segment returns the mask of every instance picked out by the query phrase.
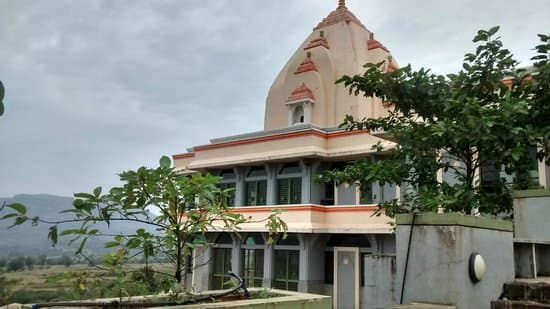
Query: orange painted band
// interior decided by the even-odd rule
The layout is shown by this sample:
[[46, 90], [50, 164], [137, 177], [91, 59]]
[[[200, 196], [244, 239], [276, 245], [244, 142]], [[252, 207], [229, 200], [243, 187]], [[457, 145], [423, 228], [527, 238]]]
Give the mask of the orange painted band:
[[327, 207], [316, 205], [298, 205], [296, 206], [290, 206], [286, 208], [280, 207], [253, 206], [246, 206], [235, 208], [233, 208], [229, 211], [239, 213], [262, 212], [270, 212], [275, 209], [279, 209], [285, 212], [300, 211], [306, 211], [329, 212], [362, 211], [374, 211], [378, 210], [378, 206], [371, 205], [363, 206], [335, 206]]
[[185, 154], [180, 154], [172, 155], [172, 159], [174, 160], [187, 158], [191, 158], [195, 157], [195, 153], [183, 153]]

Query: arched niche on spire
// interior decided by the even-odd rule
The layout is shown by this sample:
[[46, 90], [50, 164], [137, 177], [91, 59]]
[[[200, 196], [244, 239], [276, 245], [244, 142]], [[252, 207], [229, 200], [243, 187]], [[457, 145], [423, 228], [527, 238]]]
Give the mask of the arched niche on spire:
[[285, 103], [288, 109], [288, 126], [298, 125], [303, 124], [311, 124], [312, 107], [314, 100], [314, 96], [312, 91], [303, 83], [293, 91], [290, 96]]

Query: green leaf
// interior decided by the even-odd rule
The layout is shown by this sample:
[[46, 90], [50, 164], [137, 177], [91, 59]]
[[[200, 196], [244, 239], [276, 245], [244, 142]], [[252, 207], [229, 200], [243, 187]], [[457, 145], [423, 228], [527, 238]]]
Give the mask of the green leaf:
[[19, 213], [19, 214], [24, 215], [26, 214], [27, 210], [25, 206], [23, 204], [19, 203], [13, 203], [6, 206], [10, 208], [11, 208]]
[[492, 27], [492, 28], [488, 30], [488, 35], [491, 36], [495, 34], [500, 28], [500, 26], [496, 26]]
[[61, 213], [75, 213], [82, 212], [78, 209], [67, 209], [60, 212]]
[[5, 89], [3, 84], [0, 80], [0, 100], [1, 102], [4, 98], [5, 94]]
[[75, 255], [77, 255], [81, 253], [82, 253], [84, 247], [88, 239], [88, 237], [87, 237], [82, 240], [78, 249], [75, 253]]
[[7, 219], [13, 217], [18, 216], [18, 214], [14, 213], [10, 213], [12, 214], [8, 214], [4, 216], [1, 218], [0, 219], [1, 220]]
[[101, 194], [102, 188], [100, 185], [99, 187], [97, 187], [93, 190], [93, 194], [94, 194], [96, 198], [99, 198]]
[[50, 239], [52, 243], [52, 246], [55, 246], [57, 243], [58, 236], [57, 233], [57, 227], [56, 225], [49, 227], [48, 239]]
[[75, 192], [74, 197], [82, 199], [94, 199], [95, 197], [94, 195], [87, 193], [76, 193]]
[[15, 226], [20, 225], [24, 223], [28, 220], [28, 217], [24, 216], [17, 216], [15, 219], [14, 223], [7, 228], [11, 228]]
[[167, 156], [162, 156], [159, 162], [161, 168], [167, 168], [171, 167], [171, 161], [169, 157]]
[[58, 235], [63, 236], [64, 236], [72, 234], [85, 234], [86, 231], [83, 229], [66, 229], [68, 230], [64, 230]]
[[120, 242], [118, 241], [110, 241], [106, 243], [105, 243], [104, 247], [106, 248], [110, 248], [115, 247], [120, 245]]
[[141, 244], [141, 240], [138, 238], [132, 238], [126, 243], [126, 247], [130, 249], [134, 249], [139, 247]]

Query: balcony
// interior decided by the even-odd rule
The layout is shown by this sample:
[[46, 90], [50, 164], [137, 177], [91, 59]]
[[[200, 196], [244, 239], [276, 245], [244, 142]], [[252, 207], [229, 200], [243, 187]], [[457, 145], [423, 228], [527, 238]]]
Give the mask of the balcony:
[[375, 213], [378, 208], [376, 205], [345, 205], [331, 206], [312, 204], [297, 204], [293, 205], [251, 206], [232, 208], [232, 211], [243, 215], [249, 222], [241, 225], [242, 231], [247, 232], [259, 232], [266, 231], [264, 219], [272, 214], [272, 210], [277, 209], [283, 210], [280, 217], [288, 226], [288, 232], [299, 233], [367, 233], [388, 234], [392, 233], [392, 227], [390, 224], [393, 220], [383, 214], [376, 216]]

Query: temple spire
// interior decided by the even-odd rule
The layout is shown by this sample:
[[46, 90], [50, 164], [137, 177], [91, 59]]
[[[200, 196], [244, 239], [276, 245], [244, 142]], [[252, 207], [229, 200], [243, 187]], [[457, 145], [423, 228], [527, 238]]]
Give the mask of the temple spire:
[[339, 0], [338, 2], [338, 6], [345, 6], [345, 0]]

